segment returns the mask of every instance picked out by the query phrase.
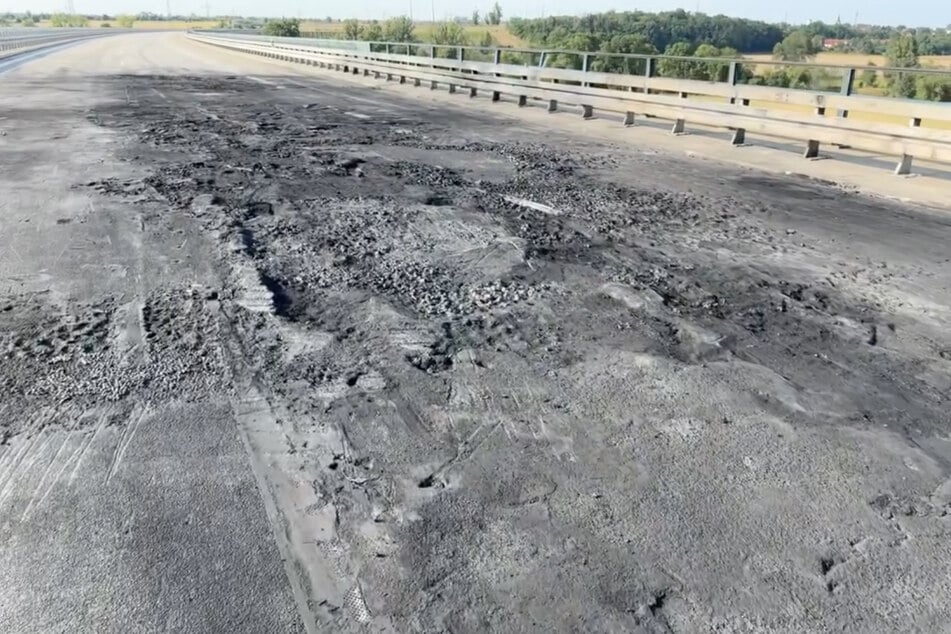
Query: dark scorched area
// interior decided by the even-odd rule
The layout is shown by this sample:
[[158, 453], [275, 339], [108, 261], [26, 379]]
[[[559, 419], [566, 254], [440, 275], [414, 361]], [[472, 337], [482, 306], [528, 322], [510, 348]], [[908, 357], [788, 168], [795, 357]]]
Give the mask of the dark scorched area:
[[[327, 444], [297, 446], [318, 499], [335, 509], [335, 534], [316, 548], [334, 553], [329, 572], [359, 588], [340, 601], [312, 586], [309, 609], [327, 630], [369, 627], [375, 631], [826, 631], [836, 625], [850, 631], [924, 630], [948, 616], [948, 486], [948, 374], [951, 351], [940, 313], [916, 314], [915, 290], [933, 284], [932, 302], [943, 304], [947, 265], [871, 243], [843, 251], [853, 218], [900, 217], [913, 224], [914, 212], [836, 188], [591, 144], [471, 113], [365, 105], [328, 91], [276, 90], [241, 78], [117, 77], [109, 89], [129, 96], [88, 114], [91, 121], [123, 136], [123, 158], [147, 175], [133, 180], [103, 179], [74, 185], [126, 203], [149, 231], [208, 242], [220, 287], [155, 291], [143, 307], [151, 358], [125, 369], [109, 362], [116, 302], [54, 308], [36, 300], [26, 313], [0, 306], [0, 377], [7, 407], [26, 407], [46, 399], [80, 403], [174, 393], [181, 399], [254, 387], [295, 426], [326, 432]], [[839, 237], [820, 218], [849, 208]], [[901, 472], [910, 459], [928, 466]]]

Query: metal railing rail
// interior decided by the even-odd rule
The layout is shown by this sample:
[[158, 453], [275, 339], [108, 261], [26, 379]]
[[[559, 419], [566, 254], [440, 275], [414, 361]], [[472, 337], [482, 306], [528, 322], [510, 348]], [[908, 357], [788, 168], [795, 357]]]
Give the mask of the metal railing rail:
[[119, 29], [111, 30], [107, 29], [75, 28], [57, 28], [43, 29], [23, 28], [0, 29], [0, 56], [5, 56], [7, 51], [15, 51], [69, 41], [116, 34], [124, 31]]
[[[396, 53], [341, 50], [275, 41], [266, 37], [223, 38], [209, 33], [190, 33], [190, 37], [216, 45], [275, 58], [391, 78], [448, 86], [451, 92], [467, 87], [473, 97], [481, 90], [490, 91], [494, 102], [503, 94], [514, 95], [522, 106], [530, 99], [546, 100], [550, 110], [556, 110], [561, 102], [581, 107], [585, 117], [591, 117], [594, 109], [625, 114], [625, 124], [632, 125], [636, 114], [674, 121], [672, 133], [683, 133], [687, 122], [732, 130], [731, 143], [744, 145], [747, 132], [806, 142], [805, 158], [817, 158], [820, 144], [831, 144], [900, 157], [895, 173], [910, 174], [913, 157], [951, 164], [951, 131], [921, 127], [924, 119], [951, 127], [951, 104], [905, 99], [856, 95], [849, 90], [834, 93], [739, 84], [732, 72], [726, 83], [658, 77], [648, 69], [643, 75], [634, 75], [503, 63], [498, 53], [492, 62], [469, 61], [463, 52], [454, 58], [437, 57], [432, 45], [429, 57]], [[868, 112], [889, 117], [900, 117], [901, 123], [871, 123], [848, 117], [850, 112]], [[846, 74], [849, 89], [856, 73]], [[802, 114], [788, 110], [791, 105], [805, 110]], [[826, 110], [836, 109], [836, 117], [826, 117]]]

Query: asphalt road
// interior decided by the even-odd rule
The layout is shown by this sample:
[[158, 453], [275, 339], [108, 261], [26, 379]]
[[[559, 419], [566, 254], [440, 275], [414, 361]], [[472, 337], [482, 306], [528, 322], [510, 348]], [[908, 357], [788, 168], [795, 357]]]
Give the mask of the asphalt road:
[[0, 75], [0, 594], [0, 632], [484, 632], [827, 632], [951, 632], [951, 337], [948, 333], [951, 221], [944, 211], [884, 201], [813, 182], [687, 160], [629, 143], [619, 146], [464, 101], [445, 107], [193, 44], [179, 35], [141, 34], [80, 44]]

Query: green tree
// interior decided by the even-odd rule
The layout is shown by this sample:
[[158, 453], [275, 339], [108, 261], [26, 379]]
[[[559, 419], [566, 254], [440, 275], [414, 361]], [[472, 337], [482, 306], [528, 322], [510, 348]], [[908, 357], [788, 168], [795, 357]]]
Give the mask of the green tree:
[[268, 21], [263, 27], [262, 32], [264, 35], [281, 37], [300, 37], [300, 22], [298, 19], [288, 18], [287, 19], [273, 20]]
[[491, 25], [497, 25], [501, 24], [503, 15], [501, 5], [496, 1], [491, 11], [487, 14], [486, 18], [486, 22]]
[[935, 75], [923, 75], [918, 78], [916, 84], [916, 92], [915, 96], [920, 99], [943, 102], [951, 102], [951, 80]]
[[[709, 59], [701, 63], [701, 75], [696, 79], [718, 82], [728, 81], [731, 61], [715, 61]], [[740, 57], [739, 53], [735, 49], [728, 47], [719, 48], [710, 44], [702, 44], [694, 51], [694, 56], [700, 58], [723, 58], [727, 60], [734, 60]], [[742, 76], [736, 79], [741, 83], [749, 77], [745, 75], [741, 65], [740, 70]]]
[[[582, 33], [576, 33], [568, 36], [557, 46], [568, 51], [590, 52], [595, 51], [599, 48], [598, 41], [594, 36]], [[546, 60], [546, 66], [557, 68], [562, 68], [580, 70], [583, 68], [583, 55], [572, 53], [557, 53], [549, 56]]]
[[[658, 71], [664, 77], [688, 79], [695, 73], [695, 61], [683, 59], [670, 59], [666, 57], [660, 60]], [[665, 56], [677, 57], [681, 58], [693, 56], [694, 46], [689, 42], [681, 41], [668, 45], [664, 52]]]
[[117, 25], [121, 28], [133, 28], [135, 21], [135, 17], [131, 15], [126, 14], [117, 16], [116, 21]]
[[355, 19], [348, 19], [343, 22], [343, 34], [345, 40], [359, 40], [363, 29], [359, 21]]
[[551, 36], [554, 32], [583, 33], [596, 37], [601, 44], [617, 35], [643, 34], [658, 50], [663, 50], [675, 42], [686, 41], [695, 46], [699, 43], [706, 42], [718, 47], [729, 47], [745, 52], [768, 52], [786, 35], [780, 26], [754, 21], [675, 10], [656, 14], [639, 11], [612, 12], [576, 17], [572, 16], [550, 17], [532, 20], [513, 18], [508, 21], [508, 28], [514, 34], [534, 45], [551, 46]]
[[[890, 39], [886, 49], [887, 66], [898, 68], [913, 68], [918, 67], [918, 53], [917, 42], [914, 34], [906, 31]], [[885, 74], [888, 93], [892, 96], [904, 97], [909, 98], [914, 97], [917, 91], [916, 79], [913, 73], [907, 72], [890, 72]]]
[[478, 45], [483, 48], [491, 48], [495, 47], [496, 43], [490, 31], [484, 31], [478, 42]]
[[362, 32], [362, 39], [365, 41], [382, 41], [384, 38], [383, 29], [379, 23], [375, 20], [366, 25]]
[[[878, 72], [872, 69], [865, 69], [860, 76], [860, 85], [864, 87], [876, 87], [878, 80]], [[875, 64], [869, 61], [868, 66], [875, 66]]]
[[819, 48], [816, 44], [815, 40], [806, 32], [802, 30], [797, 30], [790, 33], [779, 43], [773, 48], [773, 54], [775, 58], [786, 61], [802, 61], [818, 52]]
[[444, 22], [439, 24], [433, 29], [431, 37], [433, 43], [442, 46], [462, 46], [468, 44], [468, 40], [462, 27], [457, 22]]
[[474, 10], [472, 14], [471, 20], [472, 24], [478, 26], [480, 23], [480, 13], [478, 10]]
[[886, 55], [889, 66], [904, 68], [912, 68], [918, 66], [918, 46], [916, 38], [914, 34], [910, 32], [905, 32], [890, 39], [886, 48]]
[[[657, 50], [643, 34], [631, 34], [629, 35], [617, 35], [602, 43], [599, 52], [609, 54], [644, 54], [649, 55], [658, 54]], [[639, 58], [616, 57], [609, 55], [598, 55], [591, 65], [591, 71], [633, 74], [644, 74], [646, 70], [646, 60]]]
[[383, 39], [392, 42], [411, 42], [415, 41], [415, 26], [413, 22], [409, 17], [403, 16], [387, 19], [382, 28]]

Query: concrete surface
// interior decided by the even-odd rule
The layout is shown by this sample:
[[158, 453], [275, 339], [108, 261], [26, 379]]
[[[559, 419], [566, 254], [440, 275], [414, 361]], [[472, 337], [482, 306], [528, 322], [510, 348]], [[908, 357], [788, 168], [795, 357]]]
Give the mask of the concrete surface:
[[[374, 88], [205, 47], [176, 34], [138, 34], [85, 43], [0, 76], [0, 453], [0, 631], [443, 632], [509, 631], [684, 632], [951, 632], [951, 454], [948, 218], [944, 210], [861, 195], [842, 187], [685, 157], [682, 144], [713, 141], [584, 123], [504, 103], [491, 111], [410, 87]], [[885, 171], [877, 193], [901, 197], [907, 183], [941, 186], [940, 179], [895, 180]]]

